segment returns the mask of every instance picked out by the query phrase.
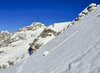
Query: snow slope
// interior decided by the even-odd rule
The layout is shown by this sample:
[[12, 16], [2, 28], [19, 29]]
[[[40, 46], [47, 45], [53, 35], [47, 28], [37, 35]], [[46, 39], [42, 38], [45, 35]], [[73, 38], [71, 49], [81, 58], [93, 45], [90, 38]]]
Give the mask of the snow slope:
[[[20, 63], [6, 69], [0, 70], [0, 73], [100, 73], [100, 39], [100, 7], [99, 5], [96, 9], [87, 15], [85, 16], [69, 28], [52, 40], [45, 45], [41, 47], [38, 51], [31, 56], [26, 58], [26, 59], [21, 62]], [[44, 56], [43, 57], [44, 52], [49, 52]]]

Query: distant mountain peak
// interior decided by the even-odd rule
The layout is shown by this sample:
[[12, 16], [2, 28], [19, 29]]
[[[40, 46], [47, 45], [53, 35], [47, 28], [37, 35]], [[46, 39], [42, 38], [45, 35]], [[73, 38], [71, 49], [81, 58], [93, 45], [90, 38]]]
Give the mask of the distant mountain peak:
[[30, 30], [34, 31], [40, 28], [44, 28], [47, 27], [43, 24], [39, 22], [34, 22], [29, 26], [28, 26], [21, 28], [14, 32], [28, 31]]
[[7, 31], [1, 31], [1, 33], [3, 33], [12, 34], [6, 30]]
[[34, 22], [29, 26], [34, 26], [34, 27], [38, 26], [43, 27], [41, 26], [45, 26], [45, 25], [39, 22]]

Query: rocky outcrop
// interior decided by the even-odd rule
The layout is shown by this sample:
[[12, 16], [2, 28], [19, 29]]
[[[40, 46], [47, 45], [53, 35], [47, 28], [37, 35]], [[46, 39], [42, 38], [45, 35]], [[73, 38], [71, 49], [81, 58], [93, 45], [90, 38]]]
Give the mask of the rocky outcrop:
[[55, 37], [57, 34], [57, 32], [56, 32], [51, 29], [44, 29], [42, 33], [40, 35], [41, 38], [46, 38], [47, 36], [51, 36], [53, 34]]
[[7, 45], [11, 44], [11, 39], [10, 41], [12, 34], [7, 31], [2, 31], [0, 34], [0, 47], [9, 46]]
[[74, 21], [79, 21], [82, 17], [86, 15], [90, 12], [94, 10], [96, 8], [96, 4], [94, 3], [91, 4], [87, 7], [76, 17]]
[[31, 30], [34, 31], [40, 28], [45, 27], [45, 25], [39, 22], [34, 22], [29, 26], [28, 26], [21, 28], [14, 32], [14, 33], [23, 31], [27, 31]]
[[96, 4], [92, 3], [93, 4], [90, 4], [87, 8], [88, 11], [90, 12], [96, 8]]

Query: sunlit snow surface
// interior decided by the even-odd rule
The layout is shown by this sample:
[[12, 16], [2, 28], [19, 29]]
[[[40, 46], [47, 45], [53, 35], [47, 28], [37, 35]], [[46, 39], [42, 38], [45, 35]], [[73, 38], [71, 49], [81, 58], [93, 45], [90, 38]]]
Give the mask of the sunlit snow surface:
[[[77, 22], [69, 28], [63, 32], [63, 33], [59, 35], [42, 47], [31, 56], [26, 58], [26, 59], [21, 62], [20, 63], [6, 69], [0, 70], [0, 73], [100, 73], [100, 6], [98, 6], [95, 10], [90, 13], [82, 18], [81, 20]], [[50, 52], [46, 55], [44, 57], [43, 55], [45, 51], [46, 51]]]

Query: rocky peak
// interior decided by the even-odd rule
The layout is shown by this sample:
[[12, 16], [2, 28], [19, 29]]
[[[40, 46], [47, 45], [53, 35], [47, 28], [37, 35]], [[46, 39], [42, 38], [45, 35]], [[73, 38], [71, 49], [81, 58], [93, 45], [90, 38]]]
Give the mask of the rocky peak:
[[6, 31], [1, 31], [0, 34], [12, 34], [10, 32]]
[[4, 31], [0, 32], [0, 40], [7, 39], [11, 37], [13, 35], [9, 32], [7, 31]]
[[10, 39], [12, 35], [12, 34], [7, 31], [3, 31], [1, 32], [0, 33], [0, 47], [7, 46], [11, 43]]
[[87, 7], [88, 12], [89, 11], [90, 12], [96, 8], [96, 4], [95, 3], [93, 3], [91, 4]]
[[77, 16], [73, 22], [76, 21], [80, 20], [81, 18], [89, 13], [97, 7], [95, 3], [90, 4], [88, 7], [87, 7]]
[[34, 22], [29, 26], [34, 27], [41, 27], [45, 26], [45, 25], [39, 22]]
[[17, 33], [15, 32], [27, 31], [31, 30], [34, 31], [40, 28], [44, 28], [47, 27], [43, 24], [39, 22], [34, 22], [29, 26], [28, 26], [21, 28], [14, 32]]

